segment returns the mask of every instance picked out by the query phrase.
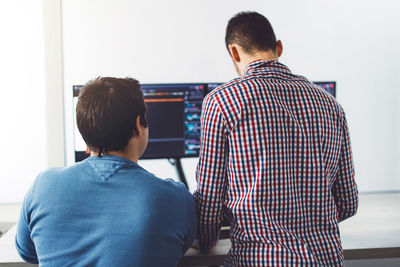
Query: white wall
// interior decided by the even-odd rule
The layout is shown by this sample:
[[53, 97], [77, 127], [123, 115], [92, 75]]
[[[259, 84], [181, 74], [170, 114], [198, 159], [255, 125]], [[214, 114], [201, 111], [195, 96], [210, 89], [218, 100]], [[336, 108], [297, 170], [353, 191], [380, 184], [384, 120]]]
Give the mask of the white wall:
[[0, 122], [1, 126], [0, 135], [0, 203], [21, 201], [25, 192], [32, 182], [37, 174], [46, 167], [46, 134], [44, 76], [44, 54], [42, 0], [10, 0], [8, 1], [0, 1], [0, 31], [1, 35], [0, 50], [0, 71], [1, 83], [0, 90], [2, 100], [0, 106]]
[[[273, 25], [277, 36], [284, 42], [284, 53], [280, 61], [289, 66], [294, 73], [302, 74], [312, 80], [337, 80], [338, 99], [347, 113], [351, 133], [359, 191], [400, 190], [400, 145], [397, 139], [400, 133], [399, 118], [400, 113], [399, 74], [400, 70], [399, 19], [395, 16], [400, 7], [397, 1], [330, 1], [326, 0], [298, 1], [195, 1], [130, 1], [126, 0], [108, 1], [69, 0], [63, 2], [64, 83], [66, 106], [66, 138], [67, 161], [73, 162], [72, 117], [72, 84], [83, 84], [88, 80], [101, 75], [124, 77], [131, 76], [143, 82], [177, 82], [226, 81], [236, 76], [224, 46], [224, 32], [227, 21], [234, 14], [242, 10], [255, 10], [267, 16]], [[175, 176], [174, 170], [164, 161], [142, 161], [144, 166], [162, 177]], [[196, 159], [186, 159], [184, 163], [185, 170], [193, 185], [193, 181]]]

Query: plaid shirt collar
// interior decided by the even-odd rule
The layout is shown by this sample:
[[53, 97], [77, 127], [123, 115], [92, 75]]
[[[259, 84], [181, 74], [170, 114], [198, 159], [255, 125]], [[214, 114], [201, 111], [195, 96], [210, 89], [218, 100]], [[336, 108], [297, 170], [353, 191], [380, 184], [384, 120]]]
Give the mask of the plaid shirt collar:
[[244, 76], [255, 73], [255, 72], [272, 73], [270, 74], [277, 73], [289, 75], [292, 74], [289, 68], [283, 64], [275, 60], [263, 60], [259, 59], [261, 60], [256, 60], [248, 64], [244, 70]]

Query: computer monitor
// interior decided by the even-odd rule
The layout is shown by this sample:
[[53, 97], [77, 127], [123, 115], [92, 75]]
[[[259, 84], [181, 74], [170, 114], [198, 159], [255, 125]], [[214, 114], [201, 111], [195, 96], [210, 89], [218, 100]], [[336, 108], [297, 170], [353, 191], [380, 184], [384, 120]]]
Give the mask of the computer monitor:
[[333, 96], [336, 97], [336, 82], [334, 81], [318, 81], [313, 83], [319, 86], [323, 89], [325, 90]]
[[[178, 83], [176, 84], [142, 84], [141, 86], [147, 107], [147, 117], [149, 124], [149, 138], [147, 147], [141, 159], [174, 158], [198, 157], [200, 146], [200, 118], [203, 99], [205, 95], [221, 85], [223, 83]], [[89, 156], [86, 145], [77, 128], [76, 117], [74, 113], [75, 161], [81, 161]], [[327, 82], [313, 82], [334, 96], [336, 93], [336, 82], [331, 81]], [[78, 96], [83, 85], [74, 85], [73, 90], [74, 102], [76, 106]]]
[[200, 122], [202, 103], [206, 94], [222, 84], [223, 83], [188, 83], [184, 84], [142, 84], [142, 89], [147, 107], [147, 116], [149, 124], [149, 136], [147, 148], [141, 158], [142, 159], [171, 158], [198, 157], [200, 146]]
[[142, 89], [147, 107], [147, 115], [149, 126], [149, 136], [147, 148], [141, 158], [143, 159], [150, 158], [163, 158], [184, 157], [197, 156], [200, 146], [199, 142], [200, 138], [200, 118], [202, 101], [207, 91], [207, 86], [204, 84], [142, 84]]

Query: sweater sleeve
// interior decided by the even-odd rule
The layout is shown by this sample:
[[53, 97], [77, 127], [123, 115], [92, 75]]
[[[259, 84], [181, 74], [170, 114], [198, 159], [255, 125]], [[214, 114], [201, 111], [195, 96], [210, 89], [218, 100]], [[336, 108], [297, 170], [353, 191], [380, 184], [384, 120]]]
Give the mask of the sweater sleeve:
[[184, 202], [185, 207], [184, 207], [186, 219], [186, 223], [184, 227], [185, 228], [186, 236], [184, 247], [184, 252], [192, 246], [197, 230], [197, 222], [196, 209], [194, 199], [192, 195], [186, 188], [182, 189], [184, 190], [183, 194]]
[[31, 238], [31, 231], [29, 225], [30, 201], [33, 189], [33, 185], [25, 196], [24, 200], [22, 205], [21, 212], [17, 227], [17, 231], [15, 239], [16, 248], [19, 254], [24, 261], [34, 264], [38, 264], [38, 260], [36, 252], [35, 246]]

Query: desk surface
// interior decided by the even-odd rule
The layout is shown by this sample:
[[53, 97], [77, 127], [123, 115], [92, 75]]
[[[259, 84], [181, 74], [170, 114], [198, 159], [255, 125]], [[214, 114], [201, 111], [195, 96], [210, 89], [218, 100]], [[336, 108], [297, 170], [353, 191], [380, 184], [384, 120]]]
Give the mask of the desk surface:
[[[358, 213], [353, 217], [345, 221], [340, 224], [341, 237], [345, 255], [345, 259], [362, 259], [381, 258], [400, 257], [400, 193], [392, 193], [390, 194], [361, 194]], [[198, 250], [190, 249], [187, 251], [181, 262], [180, 266], [203, 265], [221, 265], [230, 248], [230, 240], [220, 240], [216, 247], [211, 250], [208, 254], [202, 254]], [[0, 266], [4, 263], [13, 263], [13, 266], [21, 266], [22, 260], [17, 253], [14, 244], [14, 239], [16, 228], [14, 225], [0, 240]]]

